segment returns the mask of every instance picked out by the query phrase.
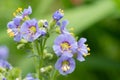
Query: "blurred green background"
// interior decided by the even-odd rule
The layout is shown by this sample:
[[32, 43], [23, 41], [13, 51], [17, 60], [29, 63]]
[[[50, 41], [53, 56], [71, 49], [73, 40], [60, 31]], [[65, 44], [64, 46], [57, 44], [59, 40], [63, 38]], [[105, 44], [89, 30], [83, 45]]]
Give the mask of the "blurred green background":
[[12, 14], [18, 7], [27, 8], [29, 4], [32, 7], [33, 11], [32, 15], [29, 15], [33, 18], [42, 19], [46, 19], [50, 20], [53, 13], [55, 11], [60, 8], [64, 10], [65, 15], [63, 19], [65, 19], [69, 20], [69, 23], [68, 28], [70, 27], [74, 27], [75, 29], [75, 34], [80, 37], [85, 37], [88, 39], [87, 44], [88, 42], [90, 49], [91, 47], [91, 52], [90, 50], [91, 55], [87, 57], [85, 62], [80, 62], [76, 61], [76, 67], [75, 71], [71, 74], [67, 76], [61, 76], [57, 79], [60, 80], [120, 80], [120, 5], [120, 0], [0, 0], [0, 45], [7, 45], [10, 51], [9, 57], [9, 61], [13, 66], [21, 68], [23, 71], [23, 76], [24, 76], [28, 73], [34, 71], [32, 62], [31, 58], [28, 58], [28, 52], [27, 54], [25, 50], [17, 50], [16, 45], [17, 45], [13, 40], [12, 38], [8, 37], [7, 33], [6, 32], [7, 27], [6, 26], [9, 21], [13, 18]]

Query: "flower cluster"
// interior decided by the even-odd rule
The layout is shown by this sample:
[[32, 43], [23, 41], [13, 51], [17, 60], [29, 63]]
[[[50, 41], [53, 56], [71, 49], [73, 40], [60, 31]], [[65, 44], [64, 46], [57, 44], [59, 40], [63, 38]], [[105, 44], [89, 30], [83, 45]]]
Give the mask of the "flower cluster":
[[[18, 8], [13, 14], [15, 16], [12, 21], [11, 21], [7, 24], [8, 30], [7, 31], [10, 37], [14, 37], [14, 40], [18, 42], [19, 42], [23, 39], [29, 42], [31, 42], [35, 40], [39, 37], [46, 34], [46, 31], [44, 29], [40, 28], [39, 24], [38, 26], [38, 21], [35, 19], [30, 19], [29, 15], [32, 13], [32, 10], [30, 6], [29, 5], [28, 9], [24, 9], [22, 12], [22, 8]], [[46, 21], [45, 24], [47, 23]]]
[[[17, 71], [19, 71], [19, 69], [17, 69], [11, 66], [11, 65], [7, 60], [9, 51], [7, 47], [5, 46], [0, 46], [0, 80], [22, 80], [20, 78], [22, 77], [20, 76], [15, 76], [17, 75], [15, 74], [19, 75], [21, 74]], [[29, 73], [24, 80], [38, 80], [36, 77], [36, 79]], [[10, 79], [10, 77], [11, 77], [11, 78]], [[16, 72], [17, 72], [17, 73], [16, 73]]]
[[69, 22], [65, 20], [60, 23], [62, 24], [58, 23], [60, 27], [60, 32], [61, 34], [55, 39], [54, 43], [53, 48], [57, 56], [60, 57], [57, 61], [55, 65], [55, 68], [63, 75], [65, 75], [73, 72], [75, 68], [75, 62], [73, 58], [75, 54], [77, 59], [77, 60], [82, 61], [84, 61], [85, 60], [83, 56], [85, 56], [89, 55], [88, 51], [90, 50], [85, 43], [87, 41], [86, 38], [79, 38], [81, 39], [77, 42], [73, 35], [66, 29], [66, 27], [68, 23]]
[[[53, 16], [52, 14], [52, 19], [49, 23], [47, 20], [38, 20], [34, 18], [32, 20], [29, 16], [32, 12], [32, 10], [30, 6], [26, 9], [22, 10], [22, 8], [18, 8], [13, 14], [14, 16], [13, 20], [8, 23], [7, 26], [8, 29], [7, 32], [11, 38], [12, 36], [17, 43], [18, 41], [18, 45], [17, 48], [22, 47], [27, 45], [27, 48], [30, 47], [30, 50], [32, 54], [32, 57], [34, 57], [36, 72], [34, 75], [35, 75], [36, 79], [30, 74], [28, 74], [24, 80], [42, 80], [47, 78], [49, 79], [49, 75], [51, 79], [49, 80], [54, 80], [53, 79], [56, 74], [53, 72], [57, 72], [54, 70], [57, 70], [61, 73], [59, 74], [66, 75], [72, 73], [75, 69], [75, 62], [74, 58], [77, 58], [77, 60], [82, 61], [80, 62], [85, 61], [84, 56], [91, 55], [87, 52], [90, 50], [87, 44], [84, 43], [87, 41], [86, 38], [80, 38], [80, 40], [78, 40], [78, 42], [73, 33], [72, 33], [65, 27], [67, 26], [69, 22], [66, 20], [61, 21], [63, 22], [59, 21], [63, 18], [64, 14], [63, 10], [60, 9], [54, 12]], [[48, 59], [52, 59], [54, 58], [53, 54], [49, 53], [48, 51], [48, 47], [46, 44], [49, 37], [53, 33], [57, 33], [55, 32], [59, 33], [59, 34], [54, 41], [53, 49], [55, 54], [59, 57], [59, 58], [56, 63], [55, 66], [56, 69], [53, 68], [53, 63]], [[6, 59], [7, 52], [3, 55], [4, 54], [0, 54], [0, 58]], [[8, 68], [8, 66], [4, 66], [7, 68]], [[2, 61], [0, 61], [0, 63], [2, 63]], [[73, 28], [72, 29], [73, 31]], [[0, 65], [1, 67], [1, 64]]]

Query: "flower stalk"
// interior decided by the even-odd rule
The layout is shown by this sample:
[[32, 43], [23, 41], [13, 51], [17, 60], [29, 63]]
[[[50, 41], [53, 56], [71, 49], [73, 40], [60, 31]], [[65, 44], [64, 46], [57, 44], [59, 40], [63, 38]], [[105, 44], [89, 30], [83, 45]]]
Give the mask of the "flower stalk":
[[[74, 35], [70, 34], [72, 33], [65, 27], [68, 25], [68, 21], [66, 20], [60, 21], [63, 17], [64, 15], [63, 10], [59, 9], [60, 10], [55, 11], [52, 17], [52, 19], [49, 23], [47, 20], [42, 20], [32, 19], [28, 16], [32, 13], [32, 9], [29, 5], [28, 9], [24, 9], [23, 12], [21, 8], [18, 8], [14, 14], [14, 19], [8, 23], [7, 28], [8, 26], [8, 30], [7, 31], [10, 37], [13, 37], [14, 39], [18, 44], [17, 48], [20, 49], [27, 46], [31, 45], [29, 49], [32, 51], [33, 58], [35, 67], [35, 73], [33, 74], [28, 74], [24, 80], [56, 80], [57, 76], [58, 76], [58, 72], [62, 75], [64, 76], [71, 73], [75, 70], [75, 64], [74, 55], [76, 55], [77, 60], [82, 61], [80, 62], [85, 61], [84, 56], [85, 56], [89, 55], [88, 51], [91, 49], [84, 43], [88, 40], [85, 38], [80, 38], [80, 40], [78, 40], [78, 43]], [[53, 48], [52, 46], [54, 52], [50, 52], [46, 44], [47, 40], [49, 43], [48, 39], [50, 35], [51, 37], [51, 33], [55, 33], [58, 34], [58, 35], [54, 41], [53, 46]], [[55, 58], [55, 53], [58, 59], [55, 64], [53, 61]], [[55, 65], [55, 66], [52, 65], [56, 64]], [[57, 29], [57, 33], [56, 31]], [[16, 79], [18, 79], [17, 77]]]

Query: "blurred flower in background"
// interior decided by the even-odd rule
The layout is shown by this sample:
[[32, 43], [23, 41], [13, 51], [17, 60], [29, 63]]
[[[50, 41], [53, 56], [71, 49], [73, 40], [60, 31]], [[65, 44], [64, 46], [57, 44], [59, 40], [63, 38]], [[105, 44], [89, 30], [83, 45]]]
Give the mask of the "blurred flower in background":
[[81, 5], [82, 4], [84, 0], [70, 0], [73, 5], [76, 6]]
[[6, 46], [0, 46], [0, 59], [6, 60], [8, 57], [9, 50], [8, 49]]
[[0, 46], [0, 68], [4, 68], [10, 70], [8, 69], [12, 69], [11, 63], [10, 65], [7, 61], [8, 55], [9, 52], [7, 47], [5, 46]]

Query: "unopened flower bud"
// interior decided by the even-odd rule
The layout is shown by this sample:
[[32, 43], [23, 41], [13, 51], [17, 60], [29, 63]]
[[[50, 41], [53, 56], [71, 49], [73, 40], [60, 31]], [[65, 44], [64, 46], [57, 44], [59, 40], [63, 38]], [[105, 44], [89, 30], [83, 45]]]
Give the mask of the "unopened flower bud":
[[40, 72], [45, 73], [46, 72], [50, 72], [48, 71], [52, 70], [53, 67], [50, 65], [46, 67], [42, 67], [40, 70]]

